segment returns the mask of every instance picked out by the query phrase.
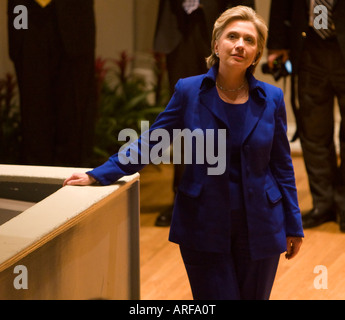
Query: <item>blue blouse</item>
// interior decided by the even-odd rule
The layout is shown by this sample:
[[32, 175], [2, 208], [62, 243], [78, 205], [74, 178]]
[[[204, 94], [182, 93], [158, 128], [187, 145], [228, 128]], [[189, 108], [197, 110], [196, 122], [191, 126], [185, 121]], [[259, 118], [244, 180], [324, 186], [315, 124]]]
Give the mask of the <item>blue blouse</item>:
[[241, 169], [241, 147], [243, 136], [243, 131], [247, 109], [249, 103], [249, 99], [247, 102], [240, 104], [233, 104], [224, 102], [220, 97], [220, 106], [224, 109], [227, 115], [229, 125], [228, 129], [230, 133], [231, 144], [230, 159], [230, 172], [229, 176], [230, 192], [230, 206], [232, 210], [240, 210], [244, 209], [243, 191]]

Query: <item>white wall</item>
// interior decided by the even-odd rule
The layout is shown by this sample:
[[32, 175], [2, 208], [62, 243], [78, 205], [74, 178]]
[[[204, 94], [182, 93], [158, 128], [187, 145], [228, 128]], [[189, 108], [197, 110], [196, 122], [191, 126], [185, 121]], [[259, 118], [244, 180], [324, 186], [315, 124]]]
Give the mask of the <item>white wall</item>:
[[129, 53], [133, 53], [134, 49], [134, 31], [133, 27], [134, 13], [134, 0], [95, 0], [96, 32], [97, 32], [96, 41], [96, 55], [106, 58], [112, 57], [117, 57], [119, 53], [124, 50], [128, 51]]

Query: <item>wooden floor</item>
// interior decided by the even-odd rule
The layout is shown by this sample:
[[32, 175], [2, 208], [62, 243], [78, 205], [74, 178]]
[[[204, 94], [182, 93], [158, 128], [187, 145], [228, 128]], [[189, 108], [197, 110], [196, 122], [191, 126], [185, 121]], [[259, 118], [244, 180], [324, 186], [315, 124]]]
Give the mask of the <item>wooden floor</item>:
[[[141, 299], [148, 300], [181, 300], [192, 299], [187, 277], [179, 251], [178, 246], [168, 241], [169, 227], [157, 227], [153, 225], [160, 211], [172, 204], [173, 199], [172, 186], [173, 169], [171, 164], [161, 166], [148, 166], [141, 173], [141, 228], [140, 232], [141, 258]], [[292, 260], [287, 261], [282, 254], [274, 286], [271, 295], [271, 300], [345, 300], [345, 234], [340, 232], [337, 223], [331, 222], [316, 228], [305, 230], [305, 238], [299, 255]], [[308, 211], [312, 206], [305, 169], [302, 157], [296, 155], [293, 159], [294, 163], [299, 200], [302, 213]]]

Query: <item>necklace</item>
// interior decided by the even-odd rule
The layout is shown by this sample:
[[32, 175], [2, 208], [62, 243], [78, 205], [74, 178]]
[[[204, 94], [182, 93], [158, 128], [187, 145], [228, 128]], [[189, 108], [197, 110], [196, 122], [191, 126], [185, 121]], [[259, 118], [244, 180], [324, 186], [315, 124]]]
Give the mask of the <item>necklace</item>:
[[223, 87], [216, 82], [216, 86], [221, 90], [227, 92], [235, 92], [239, 91], [245, 87], [246, 83], [246, 81], [244, 81], [242, 85], [238, 88], [234, 89], [227, 89]]

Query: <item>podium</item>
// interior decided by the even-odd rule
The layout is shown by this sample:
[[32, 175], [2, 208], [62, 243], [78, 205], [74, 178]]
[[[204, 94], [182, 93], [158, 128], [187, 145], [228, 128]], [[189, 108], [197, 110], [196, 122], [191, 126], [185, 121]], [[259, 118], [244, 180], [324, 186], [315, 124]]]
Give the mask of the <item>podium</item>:
[[62, 186], [63, 180], [75, 172], [84, 172], [89, 169], [50, 167], [0, 165], [0, 300], [63, 300], [114, 299], [119, 300], [140, 299], [139, 218], [139, 174], [126, 177], [109, 186]]

